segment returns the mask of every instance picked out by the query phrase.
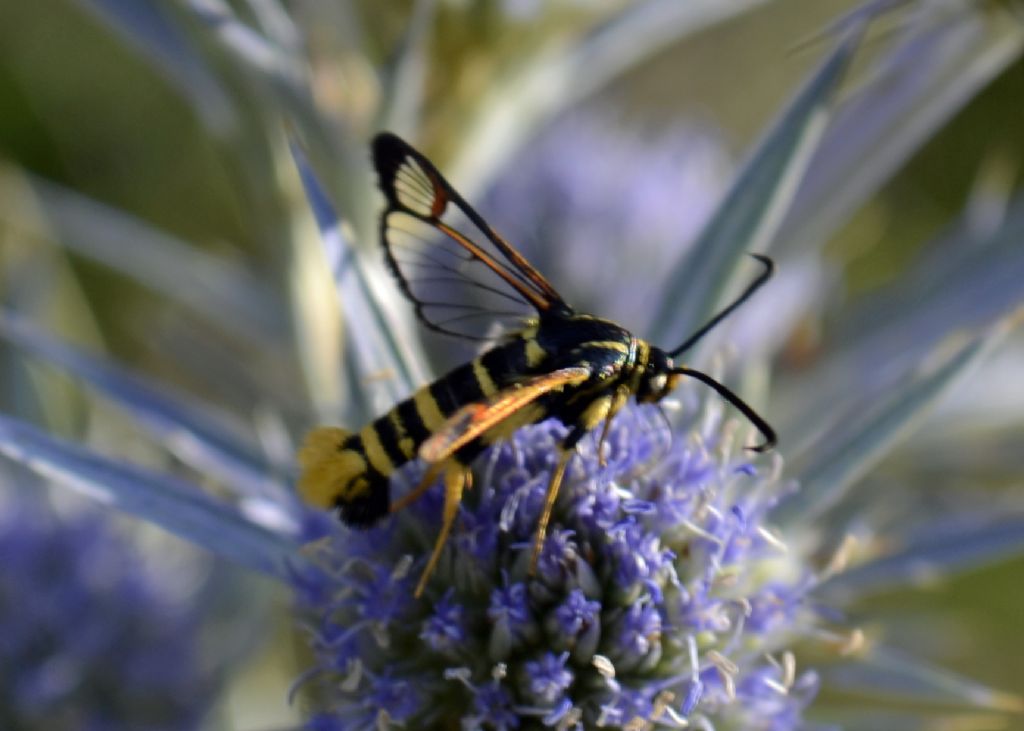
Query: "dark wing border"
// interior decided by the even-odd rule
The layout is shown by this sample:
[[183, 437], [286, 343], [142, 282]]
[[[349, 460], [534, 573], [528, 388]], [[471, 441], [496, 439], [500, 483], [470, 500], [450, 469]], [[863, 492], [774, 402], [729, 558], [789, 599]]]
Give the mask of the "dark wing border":
[[[387, 262], [404, 294], [415, 306], [417, 316], [425, 326], [435, 331], [467, 339], [485, 339], [450, 330], [432, 321], [423, 311], [427, 305], [417, 297], [394, 255], [388, 237], [388, 218], [392, 213], [401, 212], [431, 226], [461, 247], [497, 275], [526, 303], [542, 315], [549, 312], [572, 313], [571, 309], [545, 277], [491, 227], [448, 182], [426, 157], [395, 134], [385, 132], [377, 135], [372, 141], [372, 157], [378, 176], [379, 186], [388, 204], [380, 218], [380, 235]], [[486, 250], [486, 245], [474, 241], [468, 236], [445, 223], [441, 218], [452, 203], [480, 232], [507, 263], [502, 262]], [[398, 182], [404, 171], [415, 177], [419, 168], [430, 190], [420, 189], [418, 193], [430, 196], [429, 200], [420, 200], [423, 210], [417, 210], [403, 202]]]

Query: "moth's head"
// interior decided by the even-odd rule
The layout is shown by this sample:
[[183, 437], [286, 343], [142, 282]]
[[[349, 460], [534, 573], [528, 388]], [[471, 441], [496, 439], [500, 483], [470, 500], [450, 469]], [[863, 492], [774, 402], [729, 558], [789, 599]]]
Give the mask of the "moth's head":
[[673, 359], [664, 351], [659, 348], [651, 346], [646, 366], [640, 380], [639, 386], [636, 396], [637, 401], [643, 403], [652, 403], [660, 401], [673, 391], [680, 377], [679, 373], [672, 372], [674, 367]]

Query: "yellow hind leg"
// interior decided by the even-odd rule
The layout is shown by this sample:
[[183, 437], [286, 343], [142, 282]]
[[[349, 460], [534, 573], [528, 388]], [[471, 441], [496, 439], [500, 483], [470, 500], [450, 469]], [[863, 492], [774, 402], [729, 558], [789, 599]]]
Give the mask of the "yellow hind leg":
[[563, 448], [560, 455], [559, 460], [553, 472], [548, 486], [544, 504], [534, 538], [528, 573], [532, 576], [535, 572], [540, 553], [545, 539], [547, 529], [561, 483], [569, 461], [573, 453], [572, 449]]
[[394, 513], [399, 511], [405, 508], [419, 498], [430, 488], [444, 466], [444, 462], [438, 462], [430, 465], [418, 485], [412, 490], [395, 501], [391, 506], [389, 512]]
[[[464, 488], [471, 483], [471, 474], [468, 468], [454, 461], [448, 461], [444, 467], [444, 479], [445, 495], [441, 528], [437, 537], [432, 554], [422, 574], [414, 592], [414, 597], [419, 598], [422, 594], [429, 579], [436, 567], [457, 515]], [[429, 472], [437, 473], [433, 466]], [[412, 492], [417, 494], [418, 488]]]

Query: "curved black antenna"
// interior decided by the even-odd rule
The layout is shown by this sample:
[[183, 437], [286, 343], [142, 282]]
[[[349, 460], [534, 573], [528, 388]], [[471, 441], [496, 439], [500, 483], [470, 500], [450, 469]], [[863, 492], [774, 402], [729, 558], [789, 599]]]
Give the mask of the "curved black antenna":
[[669, 373], [675, 373], [695, 378], [715, 390], [718, 394], [735, 407], [761, 432], [765, 439], [763, 444], [747, 448], [756, 452], [764, 452], [774, 447], [777, 441], [775, 432], [770, 425], [739, 397], [722, 384], [703, 372], [681, 366], [672, 369]]
[[705, 325], [700, 328], [679, 346], [672, 351], [668, 351], [668, 355], [673, 358], [686, 351], [754, 294], [754, 292], [770, 279], [774, 272], [774, 262], [768, 257], [760, 254], [752, 253], [750, 255], [765, 266], [765, 270], [730, 304], [711, 318]]

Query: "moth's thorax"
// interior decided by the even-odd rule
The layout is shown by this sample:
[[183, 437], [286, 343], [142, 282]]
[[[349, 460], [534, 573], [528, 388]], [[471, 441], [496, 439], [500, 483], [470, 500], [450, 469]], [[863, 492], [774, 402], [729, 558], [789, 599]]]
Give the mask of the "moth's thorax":
[[552, 354], [565, 354], [596, 344], [606, 344], [613, 349], [627, 351], [635, 338], [629, 331], [614, 322], [588, 315], [574, 313], [569, 315], [558, 315], [541, 318], [534, 327], [527, 330], [544, 350]]
[[664, 397], [677, 380], [670, 372], [673, 362], [662, 350], [651, 345], [617, 323], [589, 315], [574, 314], [542, 318], [523, 334], [537, 342], [537, 350], [547, 354], [544, 365], [551, 368], [562, 367], [579, 362], [593, 369], [594, 377], [583, 390], [589, 392], [595, 387], [601, 390], [614, 387], [623, 387], [642, 401], [657, 401]]

